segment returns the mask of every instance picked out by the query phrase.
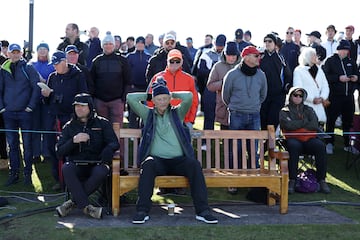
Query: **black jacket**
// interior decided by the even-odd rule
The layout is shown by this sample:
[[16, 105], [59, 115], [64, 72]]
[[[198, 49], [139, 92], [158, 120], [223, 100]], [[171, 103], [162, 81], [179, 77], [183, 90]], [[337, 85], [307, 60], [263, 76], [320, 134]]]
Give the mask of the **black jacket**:
[[88, 57], [89, 52], [89, 48], [88, 45], [83, 42], [80, 41], [80, 38], [77, 38], [74, 43], [75, 44], [70, 43], [69, 39], [67, 38], [66, 38], [58, 45], [57, 50], [63, 51], [65, 52], [66, 47], [69, 45], [75, 45], [79, 51], [79, 57], [78, 62], [83, 65], [86, 66], [86, 61]]
[[94, 97], [106, 102], [112, 101], [117, 99], [121, 99], [125, 102], [127, 88], [131, 78], [131, 74], [130, 67], [126, 58], [117, 53], [114, 52], [108, 55], [104, 54], [98, 55], [94, 60], [90, 71], [91, 77], [92, 82], [93, 80], [94, 92]]
[[330, 96], [352, 96], [357, 86], [358, 88], [359, 80], [356, 82], [348, 81], [350, 82], [341, 82], [338, 78], [342, 75], [346, 75], [348, 76], [353, 75], [357, 75], [359, 78], [359, 72], [356, 63], [351, 59], [347, 57], [341, 60], [338, 54], [336, 53], [327, 59], [322, 67], [329, 84], [330, 92]]
[[[57, 154], [61, 157], [66, 157], [67, 161], [79, 161], [83, 160], [96, 162], [100, 161], [104, 163], [111, 163], [114, 153], [119, 147], [119, 143], [114, 131], [109, 121], [102, 117], [93, 114], [86, 124], [85, 124], [74, 118], [65, 125], [62, 131], [57, 147]], [[73, 137], [80, 132], [84, 132], [90, 134], [90, 140], [85, 143], [73, 143]]]

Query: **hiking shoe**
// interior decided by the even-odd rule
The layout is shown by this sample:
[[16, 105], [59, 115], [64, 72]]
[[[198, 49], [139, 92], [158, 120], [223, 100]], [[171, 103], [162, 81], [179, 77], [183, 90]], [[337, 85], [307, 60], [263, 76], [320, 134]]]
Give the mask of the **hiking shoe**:
[[345, 146], [344, 149], [344, 151], [349, 152], [355, 155], [358, 155], [360, 153], [359, 150], [358, 151], [355, 147], [351, 146]]
[[329, 143], [328, 143], [326, 146], [326, 153], [330, 155], [333, 154], [333, 147], [334, 149], [333, 144]]
[[133, 218], [132, 223], [135, 224], [141, 224], [145, 223], [148, 219], [149, 221], [149, 217], [147, 213], [145, 212], [139, 211], [141, 212], [137, 212]]
[[232, 195], [233, 195], [237, 194], [238, 190], [237, 188], [232, 187], [228, 187], [227, 192]]
[[320, 184], [320, 191], [327, 194], [331, 192], [331, 191], [328, 185], [325, 181], [326, 180], [321, 180], [319, 184]]
[[288, 188], [288, 193], [291, 194], [295, 192], [295, 187], [296, 181], [292, 179], [290, 181], [289, 179]]
[[94, 206], [90, 204], [83, 209], [84, 214], [85, 214], [97, 219], [101, 219], [102, 217], [102, 208], [100, 207], [94, 207]]
[[19, 179], [19, 174], [10, 174], [6, 183], [5, 182], [5, 186], [10, 186], [10, 185], [18, 183]]
[[211, 214], [210, 211], [207, 210], [198, 215], [196, 215], [196, 220], [202, 221], [209, 224], [214, 224], [218, 223], [218, 219]]
[[33, 185], [32, 184], [32, 180], [31, 175], [26, 174], [25, 176], [24, 174], [24, 185], [29, 186]]
[[71, 210], [75, 208], [75, 203], [71, 200], [69, 200], [65, 202], [61, 205], [57, 207], [56, 206], [56, 211], [59, 217], [63, 217], [67, 216], [70, 212]]

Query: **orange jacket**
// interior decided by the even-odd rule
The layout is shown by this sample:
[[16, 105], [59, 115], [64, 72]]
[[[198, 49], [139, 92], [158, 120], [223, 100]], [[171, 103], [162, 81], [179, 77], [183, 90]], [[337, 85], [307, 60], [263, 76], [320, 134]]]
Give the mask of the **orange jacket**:
[[[162, 76], [166, 80], [168, 88], [170, 92], [179, 91], [189, 91], [193, 93], [193, 100], [192, 105], [189, 111], [185, 117], [184, 122], [187, 123], [187, 122], [194, 123], [197, 111], [199, 101], [198, 97], [198, 93], [195, 87], [195, 81], [191, 75], [185, 72], [180, 69], [175, 72], [174, 74], [170, 72], [168, 68], [163, 71], [158, 73], [151, 79], [151, 83], [149, 85], [148, 91], [151, 95], [152, 91], [151, 84], [155, 81], [158, 76]], [[181, 101], [177, 99], [171, 100], [171, 105], [174, 106], [178, 105]], [[154, 105], [152, 101], [148, 101], [148, 106], [153, 107]]]

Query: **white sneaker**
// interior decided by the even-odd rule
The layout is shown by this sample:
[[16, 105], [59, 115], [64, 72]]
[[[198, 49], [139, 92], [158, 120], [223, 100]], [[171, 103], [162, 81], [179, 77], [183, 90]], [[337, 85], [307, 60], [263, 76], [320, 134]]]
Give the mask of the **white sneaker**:
[[326, 153], [329, 154], [333, 154], [333, 147], [334, 149], [333, 144], [329, 143], [328, 143], [326, 146]]
[[358, 155], [360, 153], [359, 150], [352, 146], [346, 146], [348, 147], [344, 147], [344, 151], [349, 152], [355, 155]]

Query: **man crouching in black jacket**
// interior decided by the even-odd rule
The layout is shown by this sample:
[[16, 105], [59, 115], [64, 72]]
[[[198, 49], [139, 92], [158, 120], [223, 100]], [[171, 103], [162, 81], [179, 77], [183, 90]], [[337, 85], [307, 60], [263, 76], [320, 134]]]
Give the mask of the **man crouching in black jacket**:
[[109, 164], [112, 160], [114, 152], [119, 148], [118, 140], [109, 121], [102, 117], [98, 116], [95, 112], [91, 95], [84, 93], [76, 95], [73, 102], [74, 112], [74, 116], [64, 127], [57, 146], [57, 154], [67, 160], [62, 167], [62, 171], [65, 183], [71, 194], [71, 199], [56, 208], [57, 213], [61, 217], [68, 215], [71, 210], [76, 207], [83, 210], [85, 214], [98, 219], [102, 216], [102, 207], [95, 207], [89, 203], [88, 196], [98, 189], [104, 181], [110, 169]]

